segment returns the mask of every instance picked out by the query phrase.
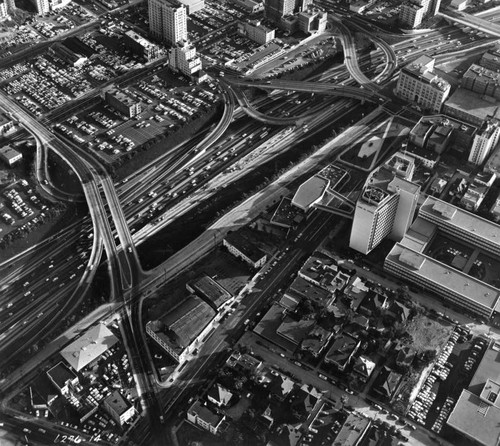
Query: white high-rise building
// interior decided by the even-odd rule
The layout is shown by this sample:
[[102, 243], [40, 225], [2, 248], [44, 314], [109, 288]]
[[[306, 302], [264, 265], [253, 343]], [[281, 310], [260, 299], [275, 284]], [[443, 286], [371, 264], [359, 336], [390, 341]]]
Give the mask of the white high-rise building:
[[402, 24], [411, 28], [414, 28], [420, 25], [425, 18], [429, 17], [434, 17], [439, 10], [440, 6], [441, 0], [409, 0], [401, 5], [400, 10], [399, 18]]
[[350, 239], [350, 247], [366, 255], [377, 246], [388, 235], [392, 240], [399, 241], [403, 238], [413, 219], [421, 187], [411, 182], [414, 167], [414, 159], [401, 153], [397, 153], [383, 165], [371, 173], [356, 204]]
[[70, 3], [71, 0], [35, 0], [33, 3], [35, 4], [37, 11], [39, 15], [45, 14], [54, 10], [65, 6]]
[[176, 44], [187, 39], [187, 13], [186, 6], [176, 0], [148, 0], [149, 24], [149, 29], [152, 36], [158, 40], [164, 41], [172, 45]]
[[188, 76], [190, 76], [202, 69], [201, 57], [197, 56], [195, 47], [186, 42], [179, 42], [175, 47], [170, 50], [169, 59], [170, 66]]
[[492, 123], [487, 123], [485, 127], [475, 135], [471, 150], [469, 154], [468, 161], [476, 165], [480, 165], [485, 161], [487, 157], [496, 146], [500, 139], [500, 128], [497, 122]]
[[8, 5], [6, 0], [0, 0], [0, 19], [3, 18], [7, 17], [9, 10]]

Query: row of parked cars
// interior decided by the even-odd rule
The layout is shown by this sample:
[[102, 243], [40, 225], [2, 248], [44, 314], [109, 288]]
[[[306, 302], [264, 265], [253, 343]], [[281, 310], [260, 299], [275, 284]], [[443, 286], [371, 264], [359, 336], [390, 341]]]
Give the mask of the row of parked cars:
[[447, 397], [444, 403], [442, 408], [437, 408], [439, 413], [434, 423], [431, 428], [431, 430], [439, 434], [442, 430], [443, 426], [452, 410], [455, 403], [455, 398]]

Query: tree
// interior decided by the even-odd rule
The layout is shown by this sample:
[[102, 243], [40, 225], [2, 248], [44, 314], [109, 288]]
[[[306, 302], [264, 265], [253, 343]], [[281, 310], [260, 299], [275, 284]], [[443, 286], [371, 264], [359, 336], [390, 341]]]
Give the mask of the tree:
[[435, 349], [431, 349], [429, 350], [425, 350], [425, 351], [421, 353], [420, 358], [422, 362], [426, 365], [429, 364], [433, 361], [434, 361], [437, 355], [437, 351]]

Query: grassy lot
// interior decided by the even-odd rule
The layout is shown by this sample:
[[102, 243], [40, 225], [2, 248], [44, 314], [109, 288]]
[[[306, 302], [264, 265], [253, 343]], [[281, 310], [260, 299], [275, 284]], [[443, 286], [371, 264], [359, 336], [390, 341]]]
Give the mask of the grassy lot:
[[412, 336], [412, 347], [419, 353], [428, 350], [439, 350], [440, 348], [446, 341], [450, 335], [452, 330], [450, 326], [445, 326], [438, 322], [431, 319], [424, 315], [416, 315], [409, 323], [406, 328], [407, 332]]

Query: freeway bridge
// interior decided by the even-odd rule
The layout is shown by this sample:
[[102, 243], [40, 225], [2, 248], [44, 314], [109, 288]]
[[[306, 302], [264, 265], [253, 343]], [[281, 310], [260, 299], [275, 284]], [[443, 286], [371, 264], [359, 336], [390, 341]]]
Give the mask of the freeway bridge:
[[384, 103], [389, 99], [378, 92], [366, 89], [362, 87], [353, 87], [315, 82], [309, 82], [281, 80], [261, 81], [251, 81], [235, 78], [225, 77], [225, 81], [231, 85], [243, 87], [253, 87], [270, 90], [283, 90], [298, 91], [321, 94], [343, 97], [361, 100], [362, 102], [367, 101], [377, 103]]
[[479, 31], [496, 37], [500, 37], [500, 25], [497, 24], [473, 15], [462, 12], [448, 11], [446, 13], [442, 12], [438, 12], [438, 14], [450, 23], [454, 24], [457, 23], [473, 28]]

